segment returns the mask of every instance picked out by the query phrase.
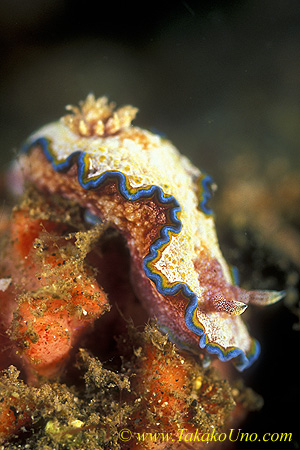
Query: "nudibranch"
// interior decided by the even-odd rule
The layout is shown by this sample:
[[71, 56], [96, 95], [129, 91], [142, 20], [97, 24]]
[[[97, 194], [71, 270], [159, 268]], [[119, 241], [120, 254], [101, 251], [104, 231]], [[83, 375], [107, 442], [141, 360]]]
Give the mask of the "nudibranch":
[[77, 202], [95, 220], [108, 222], [125, 237], [130, 252], [132, 284], [137, 296], [144, 305], [151, 316], [155, 316], [161, 329], [169, 334], [170, 339], [183, 348], [193, 350], [200, 348], [218, 356], [221, 361], [233, 360], [239, 370], [246, 369], [259, 355], [259, 343], [251, 338], [241, 316], [249, 304], [265, 305], [276, 302], [283, 296], [283, 292], [271, 291], [247, 291], [237, 286], [219, 248], [212, 214], [208, 204], [211, 194], [211, 178], [199, 170], [166, 139], [131, 124], [137, 112], [137, 108], [126, 106], [118, 109], [104, 97], [97, 99], [91, 94], [78, 107], [68, 106], [70, 112], [59, 121], [46, 125], [28, 139], [21, 153], [20, 160], [25, 177], [40, 190], [48, 195], [57, 194]]

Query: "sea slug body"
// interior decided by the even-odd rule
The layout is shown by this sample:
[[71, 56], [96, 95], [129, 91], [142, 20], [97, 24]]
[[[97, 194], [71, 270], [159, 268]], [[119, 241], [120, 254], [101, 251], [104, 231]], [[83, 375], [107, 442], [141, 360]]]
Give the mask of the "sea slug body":
[[180, 346], [194, 350], [199, 347], [218, 356], [221, 361], [233, 360], [240, 371], [246, 368], [258, 357], [259, 343], [251, 338], [241, 316], [249, 303], [263, 305], [275, 302], [284, 296], [282, 292], [270, 291], [246, 291], [234, 284], [231, 272], [220, 251], [214, 225], [214, 221], [209, 205], [211, 178], [199, 170], [167, 140], [130, 124], [138, 110], [128, 105], [115, 111], [114, 106], [104, 97], [97, 100], [90, 94], [80, 108], [68, 107], [72, 112], [57, 122], [45, 126], [31, 136], [25, 144], [20, 159], [25, 176], [40, 190], [50, 195], [55, 194], [74, 200], [87, 210], [90, 220], [108, 221], [126, 238], [131, 257], [132, 285], [138, 297], [150, 314], [156, 317], [161, 328]]

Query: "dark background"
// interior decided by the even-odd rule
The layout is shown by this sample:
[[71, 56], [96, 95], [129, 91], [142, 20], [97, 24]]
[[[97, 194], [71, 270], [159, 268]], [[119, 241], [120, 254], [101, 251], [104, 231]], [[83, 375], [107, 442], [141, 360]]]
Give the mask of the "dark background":
[[[190, 1], [123, 3], [62, 0], [0, 0], [0, 39], [1, 63], [0, 84], [1, 170], [5, 168], [25, 138], [38, 127], [63, 115], [65, 104], [76, 104], [92, 91], [96, 96], [106, 95], [120, 105], [129, 103], [141, 108], [135, 124], [164, 132], [182, 152], [196, 164], [212, 174], [221, 189], [224, 178], [224, 167], [237, 155], [243, 152], [252, 153], [259, 157], [262, 165], [277, 158], [285, 158], [293, 168], [299, 166], [300, 76], [300, 4], [299, 0], [208, 1]], [[241, 430], [251, 433], [293, 432], [293, 443], [260, 443], [238, 444], [238, 448], [289, 449], [299, 448], [300, 440], [295, 437], [299, 427], [299, 334], [291, 329], [296, 319], [285, 307], [276, 305], [266, 313], [256, 327], [263, 349], [261, 359], [245, 376], [246, 382], [265, 398], [265, 407], [258, 413], [251, 413]]]

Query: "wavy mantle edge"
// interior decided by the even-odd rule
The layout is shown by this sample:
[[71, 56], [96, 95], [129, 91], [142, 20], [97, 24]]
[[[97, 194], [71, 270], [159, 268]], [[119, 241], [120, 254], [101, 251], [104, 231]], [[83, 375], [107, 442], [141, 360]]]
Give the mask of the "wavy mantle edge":
[[[155, 285], [158, 292], [163, 295], [172, 296], [180, 292], [188, 301], [185, 311], [185, 323], [188, 329], [199, 337], [199, 347], [216, 356], [224, 363], [232, 359], [237, 369], [241, 371], [247, 368], [258, 358], [260, 351], [260, 343], [255, 339], [250, 337], [251, 341], [251, 349], [247, 354], [241, 349], [237, 347], [224, 348], [215, 342], [209, 342], [204, 326], [197, 320], [196, 315], [198, 303], [197, 295], [192, 291], [186, 283], [182, 282], [169, 283], [167, 279], [155, 271], [154, 263], [158, 260], [162, 251], [170, 242], [172, 235], [179, 234], [182, 228], [182, 223], [178, 216], [181, 210], [181, 206], [175, 197], [164, 193], [159, 186], [151, 185], [146, 188], [132, 188], [126, 175], [120, 171], [112, 170], [106, 171], [99, 175], [88, 178], [88, 162], [89, 156], [87, 152], [81, 150], [73, 151], [66, 159], [58, 161], [51, 147], [51, 140], [45, 137], [41, 137], [36, 139], [27, 141], [21, 148], [21, 154], [28, 153], [35, 147], [40, 147], [55, 171], [62, 172], [68, 171], [75, 162], [78, 170], [78, 181], [81, 187], [87, 190], [97, 189], [109, 179], [113, 180], [116, 184], [120, 194], [127, 200], [132, 201], [149, 198], [155, 196], [162, 205], [170, 205], [169, 218], [172, 224], [165, 225], [161, 228], [159, 237], [150, 246], [148, 254], [144, 257], [143, 268], [146, 275]], [[211, 196], [209, 188], [213, 178], [205, 173], [201, 182], [203, 190], [200, 206], [205, 215], [210, 215], [213, 211], [206, 205]]]

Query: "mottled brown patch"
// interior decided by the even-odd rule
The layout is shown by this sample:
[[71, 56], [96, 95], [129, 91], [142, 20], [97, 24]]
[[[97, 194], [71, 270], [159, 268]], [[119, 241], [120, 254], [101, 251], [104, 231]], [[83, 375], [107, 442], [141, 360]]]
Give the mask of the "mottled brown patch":
[[80, 206], [87, 208], [93, 213], [111, 223], [126, 237], [129, 247], [134, 244], [135, 249], [142, 258], [148, 253], [151, 243], [157, 238], [162, 227], [168, 223], [168, 210], [170, 206], [160, 205], [155, 195], [150, 198], [134, 201], [127, 200], [119, 193], [117, 185], [114, 180], [107, 180], [100, 188], [93, 190], [87, 190], [81, 187], [78, 181], [76, 167], [74, 164], [67, 173], [59, 173], [54, 170], [43, 154], [39, 147], [35, 147], [28, 155], [22, 157], [22, 162], [25, 171], [26, 177], [34, 183], [37, 188], [48, 194], [58, 194], [71, 200], [75, 200]]
[[221, 266], [217, 259], [212, 257], [207, 250], [203, 250], [194, 262], [195, 269], [197, 272], [200, 286], [204, 288], [204, 304], [200, 305], [203, 311], [219, 311], [234, 315], [243, 312], [243, 305], [238, 300], [237, 296], [239, 288], [228, 283], [225, 277]]

